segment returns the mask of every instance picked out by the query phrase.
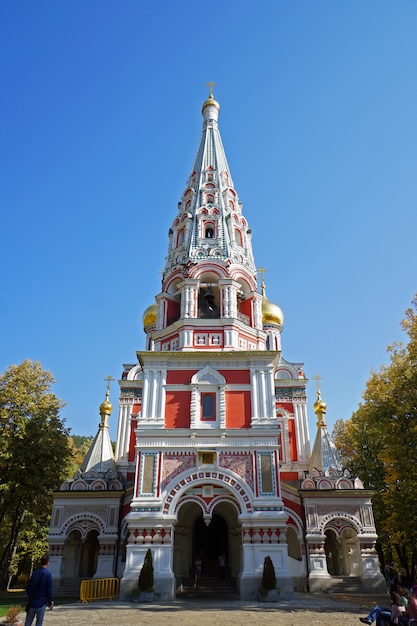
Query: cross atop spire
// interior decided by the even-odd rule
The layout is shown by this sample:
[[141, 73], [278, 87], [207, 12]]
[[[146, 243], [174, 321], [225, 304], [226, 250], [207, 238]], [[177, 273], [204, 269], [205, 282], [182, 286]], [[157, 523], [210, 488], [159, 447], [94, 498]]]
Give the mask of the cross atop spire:
[[213, 87], [218, 85], [211, 81], [205, 85], [208, 86], [210, 91], [209, 93], [209, 97], [212, 98], [213, 98]]
[[317, 374], [316, 375], [312, 377], [316, 382], [316, 387], [318, 392], [320, 389], [319, 381], [323, 379]]
[[110, 376], [108, 376], [103, 380], [107, 380], [108, 381], [107, 384], [107, 392], [111, 391], [110, 390], [110, 384], [112, 380], [113, 382], [114, 378], [109, 375]]

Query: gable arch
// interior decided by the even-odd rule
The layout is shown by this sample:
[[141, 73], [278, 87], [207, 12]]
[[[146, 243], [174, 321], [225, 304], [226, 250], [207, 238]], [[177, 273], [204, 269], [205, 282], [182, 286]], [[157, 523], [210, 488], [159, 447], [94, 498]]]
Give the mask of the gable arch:
[[105, 530], [105, 522], [97, 515], [86, 513], [82, 513], [70, 517], [61, 528], [61, 536], [67, 537], [72, 531], [76, 530], [80, 533], [81, 539], [85, 538], [91, 530], [97, 530], [100, 534], [104, 534]]
[[221, 495], [217, 496], [208, 503], [201, 497], [193, 494], [186, 495], [179, 499], [174, 510], [176, 514], [183, 505], [190, 502], [197, 504], [201, 510], [204, 518], [211, 518], [216, 506], [221, 503], [228, 503], [233, 505], [239, 515], [243, 512], [238, 501], [233, 496]]
[[203, 369], [198, 371], [191, 379], [191, 384], [210, 384], [225, 385], [226, 382], [224, 376], [222, 375], [216, 370], [207, 365]]
[[[235, 500], [235, 506], [239, 508], [239, 514], [247, 514], [253, 512], [252, 500], [253, 498], [253, 493], [249, 486], [242, 479], [225, 468], [221, 468], [210, 470], [197, 470], [193, 468], [176, 477], [176, 481], [171, 482], [166, 492], [163, 511], [163, 515], [175, 515], [181, 500], [187, 496], [187, 491], [192, 487], [194, 488], [199, 486], [208, 485], [223, 487], [228, 493], [213, 499], [215, 502], [212, 507], [207, 509], [208, 511], [213, 510], [215, 505], [222, 501], [226, 501]], [[189, 498], [194, 497], [194, 494], [189, 494]]]
[[352, 527], [353, 526], [357, 533], [357, 534], [361, 534], [363, 531], [363, 527], [361, 522], [354, 516], [349, 514], [342, 511], [334, 511], [322, 517], [319, 524], [320, 531], [324, 534], [325, 529], [331, 529], [335, 532], [340, 536], [345, 528], [345, 526], [341, 525], [336, 526], [331, 523], [337, 520], [341, 520], [345, 522], [348, 526]]

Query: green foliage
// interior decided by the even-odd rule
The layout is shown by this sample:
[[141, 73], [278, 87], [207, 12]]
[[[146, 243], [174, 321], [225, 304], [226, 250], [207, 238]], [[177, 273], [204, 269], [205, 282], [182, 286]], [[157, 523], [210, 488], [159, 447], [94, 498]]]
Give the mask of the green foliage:
[[72, 458], [68, 466], [68, 470], [67, 477], [73, 477], [75, 473], [81, 466], [84, 459], [88, 452], [92, 442], [94, 438], [76, 435], [72, 435], [69, 439], [69, 446], [71, 450], [72, 454]]
[[148, 549], [146, 553], [143, 565], [140, 572], [139, 579], [138, 583], [140, 591], [144, 592], [148, 592], [153, 591], [154, 577], [154, 573], [152, 555], [151, 549]]
[[377, 529], [386, 557], [396, 556], [397, 566], [404, 568], [415, 580], [417, 561], [417, 507], [415, 495], [417, 479], [417, 295], [413, 302], [413, 308], [406, 311], [402, 327], [409, 337], [407, 345], [395, 344], [387, 348], [391, 364], [382, 366], [379, 372], [372, 372], [363, 395], [363, 400], [358, 409], [347, 422], [337, 422], [334, 431], [336, 444], [340, 451], [349, 470], [364, 481], [365, 486], [374, 490], [373, 503]]
[[270, 557], [266, 556], [264, 560], [263, 572], [262, 579], [262, 587], [265, 591], [269, 591], [276, 588], [276, 580], [275, 569], [272, 561]]
[[28, 549], [32, 555], [42, 543], [44, 549], [52, 502], [52, 490], [57, 489], [67, 474], [69, 462], [72, 456], [68, 441], [69, 433], [59, 413], [63, 403], [49, 390], [55, 381], [51, 373], [43, 369], [40, 363], [26, 360], [19, 365], [11, 365], [0, 378], [0, 524], [2, 531], [0, 538], [0, 588], [4, 589], [11, 574], [19, 570], [17, 564]]

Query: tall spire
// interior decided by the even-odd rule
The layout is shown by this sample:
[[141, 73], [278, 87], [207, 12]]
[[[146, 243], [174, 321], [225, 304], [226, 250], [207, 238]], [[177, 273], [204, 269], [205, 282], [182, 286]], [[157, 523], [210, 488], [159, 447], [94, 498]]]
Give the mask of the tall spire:
[[211, 81], [209, 96], [202, 106], [203, 124], [202, 134], [190, 176], [178, 207], [179, 213], [170, 232], [171, 238], [164, 274], [164, 280], [171, 272], [171, 268], [179, 263], [183, 265], [189, 262], [202, 264], [209, 258], [225, 267], [231, 264], [241, 266], [250, 276], [255, 287], [256, 273], [252, 250], [251, 233], [246, 220], [242, 214], [242, 206], [234, 186], [218, 126], [218, 119], [220, 111], [220, 105], [214, 98], [212, 89], [214, 85]]
[[92, 470], [96, 471], [101, 475], [105, 474], [108, 470], [115, 470], [115, 463], [113, 451], [108, 428], [108, 421], [112, 411], [112, 405], [109, 400], [110, 388], [110, 381], [114, 379], [109, 376], [105, 379], [108, 381], [105, 400], [101, 403], [100, 408], [101, 421], [99, 425], [99, 429], [81, 466], [81, 471], [86, 473]]
[[[258, 293], [257, 274], [252, 249], [252, 233], [242, 212], [242, 205], [235, 189], [218, 127], [220, 107], [213, 94], [214, 82], [209, 85], [209, 96], [202, 105], [203, 129], [190, 175], [178, 206], [178, 212], [169, 231], [169, 247], [162, 279], [162, 291], [157, 297], [156, 320], [154, 309], [148, 308], [144, 317], [144, 328], [147, 335], [147, 349], [156, 351], [199, 350], [266, 350], [267, 335], [262, 326], [262, 296]], [[278, 349], [278, 339], [272, 343]]]
[[316, 470], [321, 471], [325, 471], [331, 468], [338, 471], [342, 471], [343, 467], [340, 455], [328, 430], [325, 418], [327, 407], [326, 403], [321, 398], [321, 393], [318, 384], [319, 377], [316, 375], [317, 389], [317, 397], [314, 408], [317, 418], [317, 432], [309, 464], [309, 471]]

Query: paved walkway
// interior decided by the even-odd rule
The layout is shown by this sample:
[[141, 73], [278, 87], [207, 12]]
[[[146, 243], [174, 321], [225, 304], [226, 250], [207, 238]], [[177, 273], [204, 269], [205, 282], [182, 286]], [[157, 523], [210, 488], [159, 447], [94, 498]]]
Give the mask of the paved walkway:
[[304, 594], [296, 594], [294, 600], [272, 603], [233, 601], [218, 603], [214, 600], [177, 600], [164, 604], [140, 604], [112, 602], [93, 602], [89, 604], [72, 604], [57, 606], [52, 612], [48, 611], [45, 616], [44, 626], [181, 626], [269, 626], [360, 626], [358, 618], [364, 616], [375, 603], [386, 602], [387, 597], [378, 595], [366, 597], [361, 595], [354, 598], [347, 596], [320, 596]]

